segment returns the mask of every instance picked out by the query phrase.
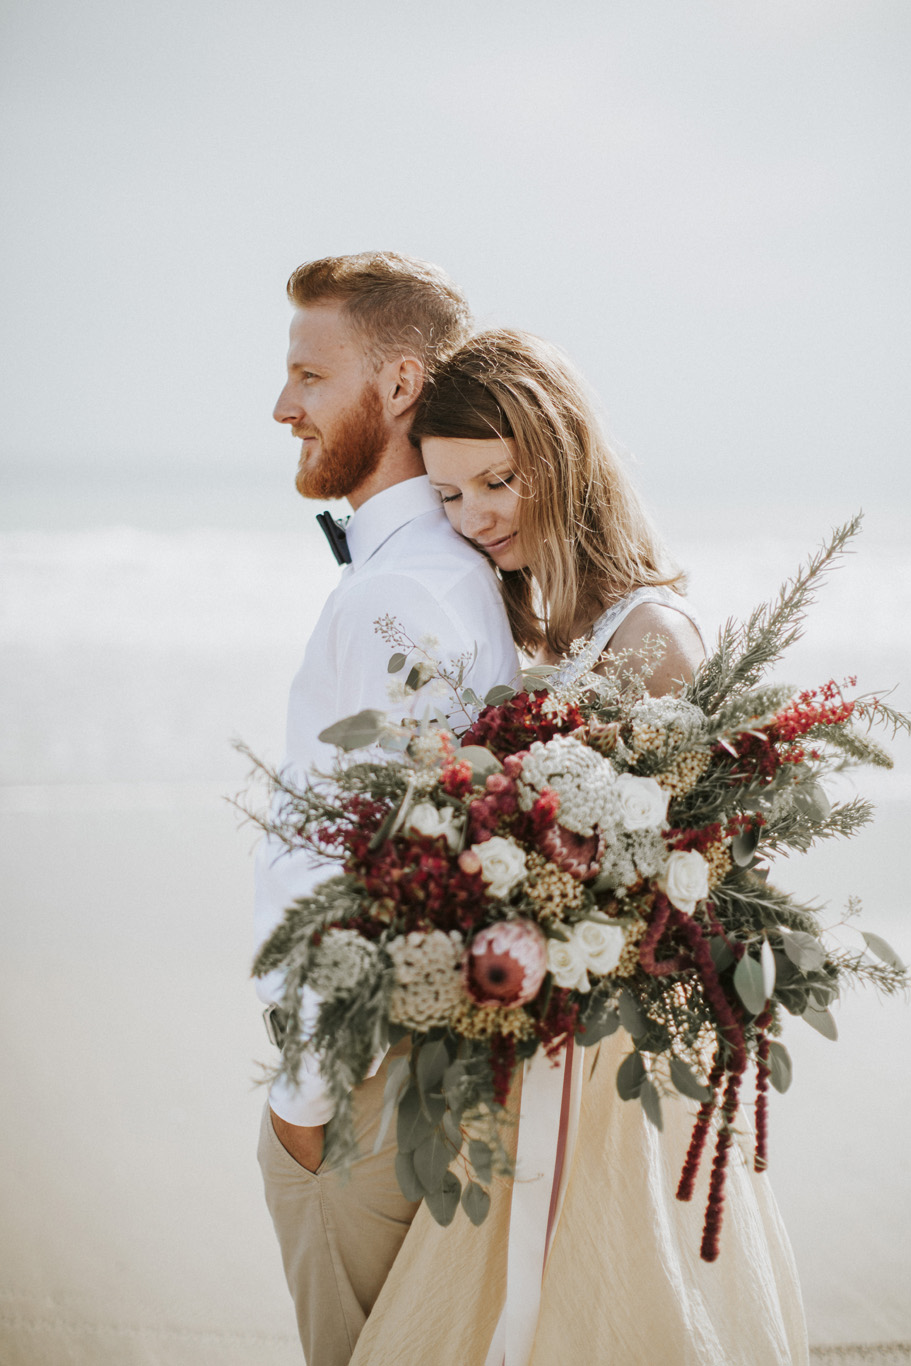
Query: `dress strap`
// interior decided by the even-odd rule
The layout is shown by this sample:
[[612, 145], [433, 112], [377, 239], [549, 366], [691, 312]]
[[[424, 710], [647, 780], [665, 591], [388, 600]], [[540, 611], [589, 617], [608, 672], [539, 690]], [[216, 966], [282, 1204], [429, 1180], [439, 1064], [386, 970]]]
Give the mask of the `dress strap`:
[[[685, 598], [662, 585], [639, 587], [608, 607], [594, 622], [588, 637], [591, 649], [586, 651], [587, 659], [597, 658], [601, 655], [618, 628], [630, 613], [638, 606], [649, 603], [668, 607], [679, 612], [693, 624], [704, 646], [705, 642], [699, 620], [695, 610]], [[587, 661], [572, 659], [555, 675], [551, 681], [560, 684], [571, 683], [587, 666]]]

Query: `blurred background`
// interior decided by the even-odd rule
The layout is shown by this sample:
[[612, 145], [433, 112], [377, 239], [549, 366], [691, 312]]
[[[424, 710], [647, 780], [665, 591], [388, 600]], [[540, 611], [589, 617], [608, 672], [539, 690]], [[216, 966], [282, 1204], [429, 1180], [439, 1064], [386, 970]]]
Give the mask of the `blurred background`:
[[[903, 0], [568, 0], [461, 0], [460, 5], [162, 0], [152, 7], [8, 0], [2, 15], [2, 425], [0, 754], [4, 925], [0, 1150], [0, 1355], [5, 1366], [283, 1366], [301, 1359], [254, 1157], [266, 1046], [249, 982], [252, 835], [223, 799], [245, 783], [231, 737], [278, 759], [288, 683], [336, 569], [293, 482], [297, 444], [269, 418], [282, 379], [289, 312], [283, 283], [303, 259], [388, 247], [440, 262], [466, 291], [480, 324], [525, 326], [563, 345], [599, 394], [608, 428], [681, 562], [710, 631], [769, 595], [833, 526], [863, 506], [866, 529], [826, 587], [804, 638], [778, 672], [803, 687], [847, 674], [911, 708], [911, 554], [909, 184], [911, 13]], [[818, 1361], [846, 1361], [848, 1345], [911, 1361], [907, 1054], [911, 1038], [908, 1002], [856, 997], [840, 1008], [838, 1044], [790, 1022], [795, 1087], [771, 1106], [771, 1176], [795, 1246]], [[911, 958], [904, 862], [911, 809], [909, 747], [896, 745], [897, 770], [857, 781], [879, 804], [878, 822], [856, 840], [781, 868], [779, 880], [825, 903], [834, 925], [852, 892], [865, 900], [865, 924]]]

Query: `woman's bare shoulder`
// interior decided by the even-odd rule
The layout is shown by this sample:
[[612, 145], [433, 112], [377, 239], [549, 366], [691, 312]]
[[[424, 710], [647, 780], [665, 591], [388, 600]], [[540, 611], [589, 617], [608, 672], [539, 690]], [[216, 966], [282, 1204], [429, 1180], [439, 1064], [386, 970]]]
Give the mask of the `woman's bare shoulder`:
[[704, 650], [698, 630], [689, 618], [673, 607], [654, 603], [642, 603], [630, 611], [609, 641], [608, 648], [614, 654], [629, 650], [634, 656], [640, 655], [647, 637], [663, 639], [665, 645], [664, 654], [649, 678], [648, 689], [652, 695], [657, 696], [679, 691], [681, 682], [689, 682], [704, 657]]

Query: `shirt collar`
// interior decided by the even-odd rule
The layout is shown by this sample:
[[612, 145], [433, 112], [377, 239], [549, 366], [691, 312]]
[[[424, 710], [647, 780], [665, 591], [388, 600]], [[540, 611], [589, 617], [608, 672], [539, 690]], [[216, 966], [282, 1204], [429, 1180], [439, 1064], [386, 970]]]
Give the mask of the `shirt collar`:
[[400, 528], [417, 517], [441, 506], [439, 496], [431, 487], [427, 476], [423, 475], [400, 482], [381, 491], [365, 502], [349, 519], [346, 530], [352, 568], [358, 569]]

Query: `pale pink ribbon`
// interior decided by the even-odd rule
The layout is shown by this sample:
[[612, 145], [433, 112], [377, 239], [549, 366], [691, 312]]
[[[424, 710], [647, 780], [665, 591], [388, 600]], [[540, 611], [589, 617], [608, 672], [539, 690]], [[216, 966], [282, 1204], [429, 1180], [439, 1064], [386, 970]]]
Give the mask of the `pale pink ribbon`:
[[575, 1145], [581, 1101], [581, 1071], [584, 1052], [569, 1042], [556, 1067], [540, 1052], [524, 1066], [515, 1178], [512, 1186], [507, 1264], [507, 1289], [505, 1301], [484, 1366], [527, 1366], [533, 1348], [545, 1268], [562, 1210]]

